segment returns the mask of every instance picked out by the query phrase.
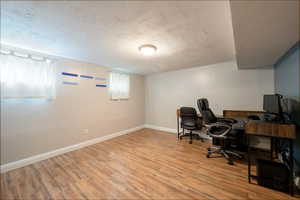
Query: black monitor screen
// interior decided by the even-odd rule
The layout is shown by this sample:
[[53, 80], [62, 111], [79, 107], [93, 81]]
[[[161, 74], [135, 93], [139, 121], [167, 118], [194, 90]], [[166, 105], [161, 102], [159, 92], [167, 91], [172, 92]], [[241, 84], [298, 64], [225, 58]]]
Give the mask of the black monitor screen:
[[280, 96], [278, 95], [264, 95], [263, 107], [264, 111], [265, 111], [269, 113], [280, 114], [281, 110], [280, 100]]

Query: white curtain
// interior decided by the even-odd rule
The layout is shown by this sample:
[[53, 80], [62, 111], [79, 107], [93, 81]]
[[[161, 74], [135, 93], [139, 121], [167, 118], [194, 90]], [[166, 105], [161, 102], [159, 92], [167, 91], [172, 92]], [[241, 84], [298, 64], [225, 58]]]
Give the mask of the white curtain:
[[130, 80], [129, 75], [121, 73], [113, 72], [111, 72], [110, 75], [109, 89], [111, 97], [111, 99], [115, 100], [122, 99], [129, 99], [130, 95]]
[[13, 56], [14, 55], [4, 55], [0, 54], [0, 65], [1, 87], [1, 98], [51, 98], [49, 99], [55, 98], [55, 72], [53, 64], [42, 61], [36, 61], [31, 59]]

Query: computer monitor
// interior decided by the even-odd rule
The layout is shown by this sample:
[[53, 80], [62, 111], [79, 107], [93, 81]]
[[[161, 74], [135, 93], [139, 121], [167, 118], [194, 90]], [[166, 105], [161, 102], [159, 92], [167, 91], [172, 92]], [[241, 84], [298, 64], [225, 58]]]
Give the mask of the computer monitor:
[[263, 106], [263, 110], [267, 112], [268, 113], [279, 115], [283, 114], [282, 113], [281, 102], [281, 95], [275, 94], [271, 95], [264, 95]]

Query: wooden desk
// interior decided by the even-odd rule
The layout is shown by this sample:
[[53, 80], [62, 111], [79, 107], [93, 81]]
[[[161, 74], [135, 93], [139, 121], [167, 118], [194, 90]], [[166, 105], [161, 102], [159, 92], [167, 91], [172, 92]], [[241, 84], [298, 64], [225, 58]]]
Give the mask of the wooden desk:
[[266, 112], [262, 111], [257, 111], [241, 110], [223, 110], [223, 116], [226, 118], [246, 118], [250, 115], [257, 115], [259, 116], [264, 114]]
[[255, 178], [256, 176], [251, 175], [251, 160], [250, 155], [251, 157], [250, 141], [249, 136], [253, 135], [258, 136], [269, 137], [271, 140], [271, 150], [270, 159], [273, 160], [273, 144], [275, 138], [275, 140], [279, 138], [286, 139], [289, 141], [290, 154], [290, 158], [289, 163], [291, 173], [290, 174], [290, 187], [290, 193], [293, 197], [294, 182], [293, 184], [293, 173], [294, 169], [293, 162], [293, 141], [296, 137], [296, 126], [292, 124], [284, 124], [273, 122], [258, 121], [250, 120], [246, 122], [245, 127], [245, 134], [247, 135], [248, 151], [248, 180], [250, 184], [251, 182], [251, 178]]
[[256, 135], [261, 136], [274, 137], [291, 139], [295, 139], [296, 137], [296, 126], [292, 124], [284, 124], [261, 121], [258, 121], [250, 120], [246, 122], [245, 127], [245, 133], [249, 135]]

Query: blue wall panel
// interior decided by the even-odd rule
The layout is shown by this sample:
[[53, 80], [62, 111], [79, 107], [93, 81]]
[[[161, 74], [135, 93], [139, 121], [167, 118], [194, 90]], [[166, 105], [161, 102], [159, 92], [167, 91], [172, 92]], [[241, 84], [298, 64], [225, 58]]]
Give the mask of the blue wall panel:
[[63, 80], [63, 84], [70, 85], [78, 85], [79, 83], [78, 82], [64, 81]]
[[97, 84], [96, 87], [107, 87], [107, 85], [99, 84]]
[[81, 78], [93, 79], [93, 76], [84, 75], [80, 75]]
[[[294, 106], [292, 115], [292, 119], [296, 121], [297, 125], [300, 126], [300, 66], [299, 59], [300, 55], [299, 48], [299, 42], [290, 49], [279, 59], [275, 65], [275, 92], [283, 95], [283, 96], [294, 100]], [[300, 133], [298, 127], [297, 137], [295, 143], [295, 159], [299, 170], [300, 166]]]
[[76, 77], [78, 77], [78, 74], [71, 73], [63, 72], [62, 71], [62, 75]]

